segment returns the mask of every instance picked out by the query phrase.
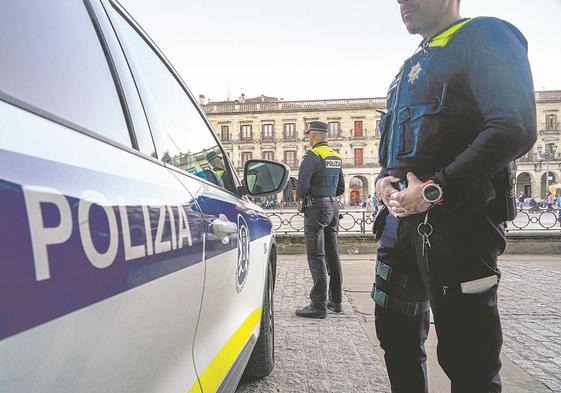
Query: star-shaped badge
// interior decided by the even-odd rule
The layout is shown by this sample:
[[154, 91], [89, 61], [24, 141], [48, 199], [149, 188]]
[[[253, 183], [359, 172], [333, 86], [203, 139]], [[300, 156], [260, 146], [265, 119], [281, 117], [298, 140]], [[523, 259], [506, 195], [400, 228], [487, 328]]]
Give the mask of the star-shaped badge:
[[420, 63], [418, 62], [417, 64], [412, 67], [410, 72], [408, 75], [408, 82], [411, 84], [415, 82], [419, 77], [420, 74], [423, 69]]

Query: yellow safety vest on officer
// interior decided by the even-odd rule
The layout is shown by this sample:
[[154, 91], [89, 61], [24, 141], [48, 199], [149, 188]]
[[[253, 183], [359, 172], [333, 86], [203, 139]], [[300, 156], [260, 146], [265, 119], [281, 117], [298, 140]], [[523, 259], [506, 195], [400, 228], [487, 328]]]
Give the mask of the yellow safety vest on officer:
[[[306, 207], [304, 211], [305, 219], [304, 233], [306, 242], [308, 261], [314, 284], [310, 293], [311, 304], [295, 311], [297, 316], [310, 318], [326, 318], [327, 307], [335, 312], [341, 312], [342, 291], [341, 284], [341, 266], [338, 253], [337, 239], [339, 220], [339, 209], [336, 197], [342, 195], [345, 189], [341, 156], [327, 145], [326, 138], [328, 128], [326, 123], [315, 121], [311, 122], [306, 132], [310, 137], [311, 149], [307, 151], [302, 161], [299, 171], [297, 187], [297, 196]], [[329, 287], [327, 284], [329, 274]]]

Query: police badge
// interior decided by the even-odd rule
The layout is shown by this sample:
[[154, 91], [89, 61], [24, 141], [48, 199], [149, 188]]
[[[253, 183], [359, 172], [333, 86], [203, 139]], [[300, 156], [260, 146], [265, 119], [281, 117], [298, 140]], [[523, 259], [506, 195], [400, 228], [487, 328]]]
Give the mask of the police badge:
[[250, 237], [248, 225], [244, 217], [240, 214], [238, 214], [238, 239], [237, 246], [238, 254], [235, 280], [236, 284], [236, 292], [240, 293], [247, 280], [248, 271], [250, 262], [249, 260], [250, 254]]

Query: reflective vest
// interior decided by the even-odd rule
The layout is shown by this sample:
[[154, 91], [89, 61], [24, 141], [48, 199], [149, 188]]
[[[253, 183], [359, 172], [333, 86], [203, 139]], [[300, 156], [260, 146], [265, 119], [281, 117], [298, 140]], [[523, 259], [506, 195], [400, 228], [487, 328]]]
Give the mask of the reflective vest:
[[317, 163], [317, 158], [315, 160], [311, 160], [315, 165], [311, 180], [311, 188], [309, 192], [311, 196], [336, 196], [337, 188], [342, 167], [342, 161], [340, 155], [325, 144], [321, 143], [306, 152], [318, 158], [321, 162]]

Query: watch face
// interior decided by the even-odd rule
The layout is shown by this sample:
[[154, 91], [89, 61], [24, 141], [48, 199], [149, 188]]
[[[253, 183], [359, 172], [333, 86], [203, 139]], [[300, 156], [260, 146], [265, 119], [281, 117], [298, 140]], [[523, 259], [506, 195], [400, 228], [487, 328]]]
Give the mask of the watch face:
[[436, 186], [432, 184], [430, 184], [424, 187], [423, 193], [426, 199], [432, 202], [434, 202], [441, 198], [441, 193], [440, 189]]

